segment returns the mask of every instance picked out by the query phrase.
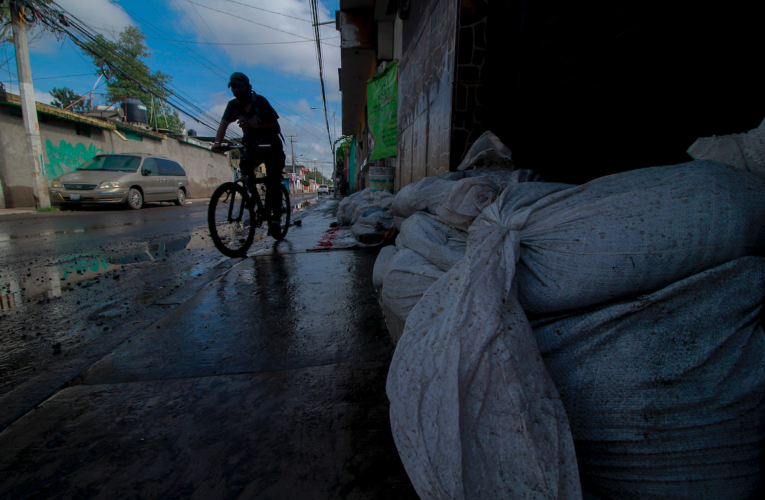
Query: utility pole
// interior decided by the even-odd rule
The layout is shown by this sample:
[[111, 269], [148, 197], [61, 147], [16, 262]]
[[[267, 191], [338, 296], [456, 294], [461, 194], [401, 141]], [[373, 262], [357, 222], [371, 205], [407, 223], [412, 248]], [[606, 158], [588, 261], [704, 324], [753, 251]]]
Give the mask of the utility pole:
[[[292, 185], [292, 177], [294, 177], [295, 173], [295, 161], [294, 154], [293, 137], [295, 138], [298, 136], [294, 135], [289, 135], [284, 137], [290, 138], [289, 139], [291, 144], [291, 154], [292, 170], [292, 174], [290, 177], [290, 182]], [[293, 188], [294, 190], [294, 185]]]
[[14, 0], [10, 6], [18, 77], [23, 121], [26, 137], [28, 155], [32, 169], [32, 184], [36, 207], [41, 208], [50, 207], [50, 202], [47, 183], [44, 175], [44, 171], [41, 141], [29, 57], [26, 28], [22, 23], [20, 15], [17, 9], [17, 5]]
[[298, 137], [295, 135], [289, 135], [284, 137], [289, 138], [291, 145], [291, 152], [292, 170], [292, 174], [296, 173], [295, 172], [295, 160], [294, 153], [293, 138], [294, 138]]

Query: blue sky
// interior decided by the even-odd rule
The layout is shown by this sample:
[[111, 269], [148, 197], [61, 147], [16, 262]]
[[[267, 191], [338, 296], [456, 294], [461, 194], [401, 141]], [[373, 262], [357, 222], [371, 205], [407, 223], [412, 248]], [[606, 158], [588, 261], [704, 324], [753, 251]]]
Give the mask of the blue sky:
[[[66, 10], [108, 38], [112, 38], [128, 25], [138, 26], [147, 36], [146, 42], [152, 54], [146, 61], [153, 70], [159, 70], [174, 77], [172, 84], [218, 120], [231, 96], [227, 86], [229, 73], [240, 71], [248, 75], [255, 91], [267, 97], [281, 117], [280, 124], [284, 135], [297, 135], [294, 145], [296, 161], [312, 167], [317, 160], [317, 167], [326, 174], [331, 174], [331, 153], [322, 109], [322, 102], [309, 4], [307, 0], [281, 0], [277, 2], [262, 0], [55, 0]], [[66, 86], [81, 94], [91, 91], [97, 79], [93, 64], [71, 42], [43, 33], [30, 44], [30, 57], [37, 100], [48, 103], [51, 98], [47, 93], [51, 88]], [[340, 134], [341, 110], [337, 69], [340, 65], [339, 34], [332, 23], [321, 28], [325, 84], [332, 140]], [[17, 91], [16, 68], [12, 45], [0, 45], [0, 80], [13, 92]], [[320, 21], [332, 20], [339, 0], [320, 1]], [[214, 135], [213, 131], [182, 115], [188, 129], [195, 129], [201, 135]], [[238, 134], [238, 128], [233, 124], [229, 130]], [[95, 92], [105, 92], [101, 83]], [[290, 150], [288, 141], [286, 151], [289, 163]], [[103, 96], [95, 95], [95, 104]]]

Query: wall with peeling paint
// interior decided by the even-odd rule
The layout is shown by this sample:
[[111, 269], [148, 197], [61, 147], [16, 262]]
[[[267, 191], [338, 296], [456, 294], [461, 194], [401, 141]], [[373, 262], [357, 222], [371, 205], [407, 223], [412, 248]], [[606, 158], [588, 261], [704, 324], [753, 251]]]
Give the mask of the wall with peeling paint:
[[[188, 197], [199, 198], [209, 197], [219, 184], [233, 179], [234, 173], [226, 156], [212, 153], [209, 149], [170, 138], [162, 140], [119, 131], [128, 140], [124, 140], [112, 131], [78, 124], [50, 116], [39, 115], [43, 155], [44, 170], [48, 186], [55, 177], [74, 170], [83, 163], [97, 154], [110, 153], [148, 153], [167, 157], [180, 163], [186, 171], [189, 178], [189, 190]], [[7, 208], [34, 207], [31, 170], [28, 165], [25, 137], [20, 113], [12, 108], [0, 106], [0, 174]]]

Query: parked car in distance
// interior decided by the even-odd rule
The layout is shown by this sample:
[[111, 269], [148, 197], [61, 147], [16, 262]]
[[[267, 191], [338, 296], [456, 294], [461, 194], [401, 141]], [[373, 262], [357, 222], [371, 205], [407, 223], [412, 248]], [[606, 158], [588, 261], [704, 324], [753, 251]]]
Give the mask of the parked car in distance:
[[329, 194], [329, 189], [327, 185], [320, 185], [318, 188], [318, 194]]
[[49, 189], [51, 204], [65, 209], [74, 208], [83, 204], [120, 204], [125, 203], [132, 209], [139, 209], [147, 202], [173, 202], [177, 205], [185, 205], [185, 201], [189, 194], [189, 183], [185, 170], [176, 162], [162, 156], [140, 153], [104, 154], [95, 156], [73, 171], [59, 176], [52, 181]]

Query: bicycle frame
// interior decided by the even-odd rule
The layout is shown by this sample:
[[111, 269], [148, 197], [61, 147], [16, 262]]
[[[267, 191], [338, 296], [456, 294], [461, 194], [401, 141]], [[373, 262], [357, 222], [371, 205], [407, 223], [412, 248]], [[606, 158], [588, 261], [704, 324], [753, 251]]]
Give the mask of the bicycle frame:
[[[248, 199], [242, 200], [245, 202], [239, 206], [239, 213], [236, 219], [232, 218], [233, 206], [233, 200], [229, 205], [228, 222], [241, 222], [244, 208], [249, 206], [251, 197], [257, 206], [256, 215], [256, 227], [259, 227], [263, 220], [270, 220], [269, 214], [265, 212], [263, 203], [257, 189], [250, 193], [249, 183], [247, 174], [239, 177], [235, 178], [234, 183], [240, 184], [244, 188], [244, 192], [247, 193]], [[256, 177], [252, 183], [257, 186], [257, 184], [266, 184], [268, 177]], [[228, 151], [233, 150], [243, 150], [244, 146], [227, 146], [223, 148]], [[266, 148], [271, 147], [268, 145], [260, 145], [259, 148]], [[242, 168], [236, 170], [242, 174]], [[231, 194], [235, 197], [236, 193]]]
[[[247, 197], [239, 207], [239, 212], [236, 218], [233, 218], [233, 208], [234, 204], [232, 199], [228, 209], [228, 222], [241, 222], [245, 208], [248, 207], [252, 200], [257, 206], [256, 214], [258, 226], [262, 220], [264, 208], [258, 191], [250, 192], [246, 176], [235, 178], [234, 183], [239, 184], [243, 187]], [[266, 177], [261, 178], [256, 178], [253, 183], [256, 184], [264, 184], [266, 181]], [[236, 197], [236, 191], [232, 191], [231, 196]], [[224, 201], [228, 201], [227, 197]]]

